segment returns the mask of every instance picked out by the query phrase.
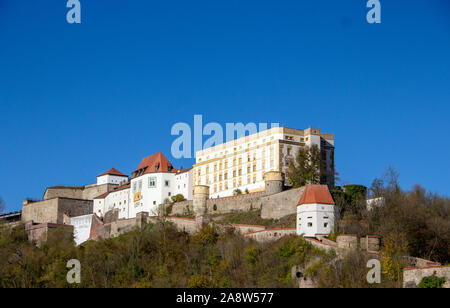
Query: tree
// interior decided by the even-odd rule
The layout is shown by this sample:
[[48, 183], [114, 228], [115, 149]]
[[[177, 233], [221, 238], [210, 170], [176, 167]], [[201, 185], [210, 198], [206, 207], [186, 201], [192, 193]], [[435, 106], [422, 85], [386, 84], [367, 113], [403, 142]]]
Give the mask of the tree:
[[182, 194], [178, 194], [176, 195], [171, 197], [171, 198], [174, 203], [179, 202], [181, 202], [185, 200], [184, 196]]
[[301, 187], [307, 184], [319, 184], [320, 182], [322, 165], [323, 163], [321, 159], [320, 150], [316, 144], [311, 147], [304, 147], [299, 150], [295, 162], [291, 162], [289, 169], [289, 173], [288, 177], [294, 187]]
[[238, 188], [233, 191], [233, 195], [237, 196], [235, 195], [241, 195], [242, 193], [242, 191]]
[[1, 198], [0, 196], [0, 212], [1, 214], [4, 210], [4, 204], [2, 199]]

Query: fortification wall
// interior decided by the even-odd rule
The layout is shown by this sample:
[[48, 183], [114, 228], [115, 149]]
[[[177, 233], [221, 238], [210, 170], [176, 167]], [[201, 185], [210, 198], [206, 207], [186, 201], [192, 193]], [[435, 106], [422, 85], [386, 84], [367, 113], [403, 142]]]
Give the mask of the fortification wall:
[[446, 281], [443, 287], [446, 288], [450, 288], [450, 266], [428, 266], [430, 267], [412, 268], [405, 268], [403, 271], [403, 288], [416, 288], [421, 281], [424, 277], [431, 276], [434, 274], [438, 277], [445, 277]]
[[92, 218], [93, 214], [90, 214], [86, 215], [69, 218], [70, 220], [69, 224], [73, 226], [74, 228], [74, 238], [76, 245], [78, 245], [88, 240], [89, 239], [92, 221]]
[[58, 202], [59, 202], [57, 198], [43, 201], [33, 202], [24, 201], [22, 211], [22, 221], [25, 222], [33, 221], [36, 223], [58, 223]]
[[247, 237], [255, 240], [259, 242], [265, 242], [274, 241], [279, 239], [285, 236], [294, 235], [296, 235], [296, 229], [294, 228], [288, 228], [286, 229], [268, 229], [263, 231], [259, 231], [246, 234], [244, 235]]
[[359, 244], [358, 240], [358, 236], [355, 234], [341, 234], [337, 236], [336, 241], [339, 249], [344, 250], [351, 250], [358, 249], [358, 244]]
[[297, 204], [304, 189], [304, 187], [292, 189], [276, 194], [262, 197], [261, 200], [262, 207], [261, 216], [264, 219], [268, 219], [272, 218], [275, 219], [279, 219], [285, 216], [297, 213]]
[[[257, 193], [244, 194], [233, 196], [221, 198], [212, 198], [206, 200], [206, 214], [219, 214], [242, 211], [248, 211], [252, 209], [260, 209], [262, 205], [261, 199], [264, 195], [264, 192], [255, 192]], [[185, 200], [187, 201], [178, 202], [171, 205], [172, 208], [168, 214], [172, 216], [176, 215], [183, 216], [192, 215], [194, 212], [194, 206], [192, 200]], [[169, 207], [166, 205], [160, 205], [163, 207]], [[161, 212], [164, 213], [164, 210]]]
[[69, 225], [56, 224], [48, 223], [38, 224], [34, 224], [29, 222], [25, 225], [25, 229], [29, 241], [34, 243], [38, 246], [47, 241], [49, 233], [60, 227], [69, 237], [73, 232], [73, 226]]
[[76, 187], [64, 186], [56, 186], [47, 188], [43, 196], [43, 200], [47, 200], [60, 197], [61, 198], [67, 198], [88, 200], [92, 200], [96, 197], [110, 191], [119, 186], [114, 184], [104, 184], [102, 185], [92, 185]]
[[264, 192], [254, 192], [256, 193], [244, 194], [221, 198], [211, 199], [207, 199], [206, 204], [208, 214], [218, 214], [235, 212], [244, 211], [248, 211], [252, 209], [260, 209], [262, 205], [261, 203], [261, 199], [264, 195]]
[[30, 202], [24, 201], [22, 212], [22, 222], [32, 221], [36, 223], [51, 223], [64, 224], [64, 213], [71, 217], [86, 215], [92, 213], [93, 209], [93, 201], [89, 200], [72, 199], [64, 198], [56, 198], [47, 200], [35, 202]]

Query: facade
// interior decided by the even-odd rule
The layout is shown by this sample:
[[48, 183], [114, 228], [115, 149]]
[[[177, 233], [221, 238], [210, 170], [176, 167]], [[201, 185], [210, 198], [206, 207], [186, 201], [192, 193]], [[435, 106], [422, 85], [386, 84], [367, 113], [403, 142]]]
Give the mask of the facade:
[[186, 200], [192, 199], [193, 169], [175, 169], [163, 154], [159, 152], [142, 160], [138, 167], [132, 174], [130, 182], [124, 183], [112, 191], [102, 194], [94, 199], [94, 212], [98, 217], [102, 217], [109, 211], [113, 210], [118, 211], [118, 219], [124, 219], [135, 218], [138, 213], [143, 212], [147, 212], [150, 216], [154, 216], [158, 215], [158, 206], [178, 194], [182, 194]]
[[111, 191], [106, 193], [99, 196], [94, 199], [94, 213], [99, 217], [103, 217], [106, 212], [113, 210], [117, 210], [119, 218], [128, 218], [130, 214], [129, 202], [130, 200], [130, 183], [126, 183]]
[[112, 184], [118, 185], [123, 184], [123, 183], [128, 181], [128, 176], [122, 173], [116, 169], [115, 168], [111, 168], [111, 169], [102, 174], [98, 176], [97, 177], [97, 185]]
[[316, 237], [316, 235], [326, 235], [331, 234], [334, 230], [334, 226], [338, 215], [336, 206], [327, 185], [309, 185], [306, 186], [304, 191], [301, 196], [297, 206], [297, 234], [307, 237]]
[[239, 189], [243, 192], [256, 192], [265, 190], [264, 173], [271, 171], [279, 171], [285, 175], [289, 168], [290, 162], [294, 160], [300, 148], [307, 146], [317, 145], [321, 151], [321, 155], [324, 167], [321, 183], [334, 187], [334, 135], [321, 133], [320, 129], [309, 128], [305, 130], [301, 130], [282, 127], [275, 127], [258, 133], [243, 137], [206, 149], [197, 152], [193, 175], [194, 185], [205, 185], [210, 186], [210, 195], [214, 198], [232, 196], [234, 190]]

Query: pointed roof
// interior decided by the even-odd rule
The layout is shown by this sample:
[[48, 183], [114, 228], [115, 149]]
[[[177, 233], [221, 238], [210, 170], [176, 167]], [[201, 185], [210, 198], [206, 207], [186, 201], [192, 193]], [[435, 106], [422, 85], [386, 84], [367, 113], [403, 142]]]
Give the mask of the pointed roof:
[[149, 173], [162, 172], [177, 172], [178, 170], [173, 167], [173, 166], [164, 155], [160, 152], [155, 154], [144, 158], [143, 159], [135, 171], [133, 172], [132, 177], [133, 178]]
[[96, 177], [98, 177], [106, 175], [111, 175], [120, 176], [129, 177], [126, 175], [114, 168], [111, 168], [111, 169], [103, 173]]
[[299, 200], [298, 205], [315, 203], [324, 204], [329, 204], [334, 205], [335, 203], [332, 197], [327, 185], [321, 185], [309, 184], [307, 185], [306, 185], [304, 190]]

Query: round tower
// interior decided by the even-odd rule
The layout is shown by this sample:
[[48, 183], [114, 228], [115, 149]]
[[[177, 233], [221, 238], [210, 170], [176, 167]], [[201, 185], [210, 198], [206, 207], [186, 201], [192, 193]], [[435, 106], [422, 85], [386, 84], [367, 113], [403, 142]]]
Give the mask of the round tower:
[[207, 209], [206, 205], [206, 201], [209, 197], [209, 186], [201, 185], [195, 185], [193, 188], [193, 210], [195, 214], [195, 216], [201, 216], [205, 214], [206, 214]]
[[269, 171], [264, 174], [265, 186], [265, 194], [267, 195], [271, 195], [282, 192], [283, 188], [283, 180], [282, 173], [278, 171]]

